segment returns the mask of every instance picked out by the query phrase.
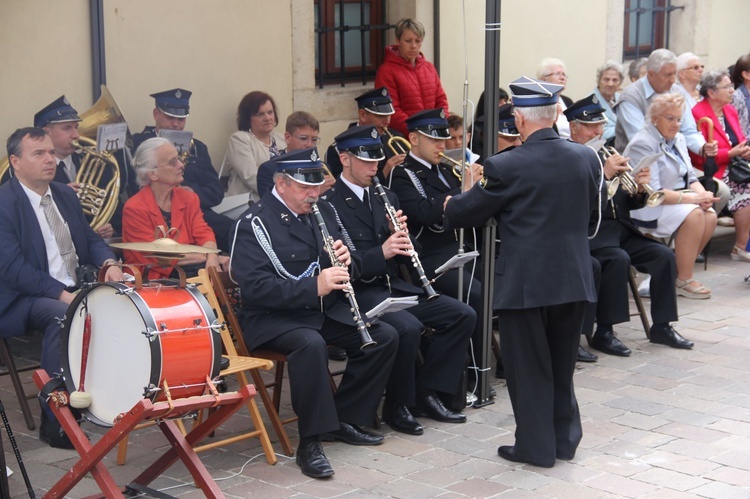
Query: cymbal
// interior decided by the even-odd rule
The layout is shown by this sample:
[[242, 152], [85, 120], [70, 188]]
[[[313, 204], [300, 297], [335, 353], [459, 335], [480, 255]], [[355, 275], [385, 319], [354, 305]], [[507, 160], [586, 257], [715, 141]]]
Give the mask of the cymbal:
[[214, 254], [219, 253], [219, 249], [212, 249], [196, 245], [181, 244], [169, 238], [159, 238], [149, 242], [133, 242], [111, 243], [109, 246], [120, 249], [149, 253], [149, 256], [171, 255], [179, 259], [188, 253]]

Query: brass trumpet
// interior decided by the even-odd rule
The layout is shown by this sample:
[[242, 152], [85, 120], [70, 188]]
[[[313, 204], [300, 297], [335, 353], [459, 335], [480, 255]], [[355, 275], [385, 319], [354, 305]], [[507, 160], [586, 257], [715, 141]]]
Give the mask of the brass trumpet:
[[[610, 198], [614, 196], [619, 186], [622, 186], [626, 193], [630, 196], [634, 196], [638, 194], [639, 185], [631, 173], [633, 169], [629, 164], [625, 165], [629, 168], [618, 173], [618, 175], [609, 182], [608, 190], [608, 194]], [[643, 187], [647, 195], [647, 200], [646, 205], [650, 207], [658, 206], [664, 201], [665, 195], [663, 191], [655, 191], [649, 184], [644, 184]], [[605, 161], [617, 153], [612, 147], [602, 147], [600, 150]]]
[[411, 149], [411, 145], [409, 141], [403, 137], [395, 136], [389, 131], [387, 127], [384, 127], [385, 134], [390, 138], [387, 140], [387, 144], [393, 153], [395, 155], [408, 153]]
[[442, 152], [438, 153], [438, 155], [452, 166], [451, 171], [456, 178], [460, 181], [463, 181], [462, 168], [462, 163], [446, 155]]

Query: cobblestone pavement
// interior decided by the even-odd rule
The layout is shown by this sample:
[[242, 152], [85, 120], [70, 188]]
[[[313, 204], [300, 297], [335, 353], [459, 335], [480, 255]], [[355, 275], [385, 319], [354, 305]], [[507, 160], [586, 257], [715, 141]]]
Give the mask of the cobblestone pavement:
[[[576, 458], [548, 470], [504, 461], [496, 455], [498, 445], [513, 443], [514, 420], [503, 380], [492, 379], [498, 394], [494, 404], [480, 409], [467, 409], [468, 422], [457, 426], [421, 419], [427, 431], [419, 438], [397, 433], [384, 426], [385, 444], [373, 448], [354, 447], [339, 443], [324, 445], [336, 473], [332, 480], [313, 480], [302, 475], [292, 459], [281, 455], [276, 466], [267, 465], [256, 439], [201, 453], [201, 458], [227, 497], [439, 497], [587, 498], [591, 497], [686, 498], [691, 497], [750, 498], [750, 284], [743, 281], [750, 264], [730, 261], [728, 254], [734, 240], [731, 232], [721, 228], [713, 243], [707, 272], [696, 265], [696, 277], [713, 290], [713, 299], [700, 301], [679, 298], [679, 332], [696, 343], [693, 351], [677, 350], [649, 343], [637, 318], [616, 328], [621, 340], [634, 351], [628, 359], [600, 354], [599, 363], [578, 366], [575, 382], [585, 432]], [[49, 448], [38, 440], [37, 433], [27, 431], [7, 375], [0, 378], [0, 393], [33, 485], [39, 495], [54, 484], [77, 459], [75, 452]], [[118, 468], [112, 452], [104, 461], [120, 484], [128, 482], [155, 458], [156, 452], [168, 448], [160, 432], [151, 427], [132, 435], [127, 464]], [[179, 497], [203, 497], [180, 463], [154, 482], [153, 487]], [[23, 497], [26, 489], [4, 433], [6, 461], [15, 472], [10, 479], [12, 497]], [[222, 436], [249, 425], [249, 416], [238, 414], [216, 433]], [[80, 497], [100, 491], [89, 475], [71, 492], [70, 497]], [[90, 436], [103, 433], [103, 429], [87, 423], [83, 426]], [[281, 415], [292, 413], [287, 399]], [[296, 433], [291, 424], [290, 435], [296, 446]], [[38, 422], [38, 409], [33, 401], [32, 406]], [[272, 434], [276, 450], [281, 454], [280, 447]]]

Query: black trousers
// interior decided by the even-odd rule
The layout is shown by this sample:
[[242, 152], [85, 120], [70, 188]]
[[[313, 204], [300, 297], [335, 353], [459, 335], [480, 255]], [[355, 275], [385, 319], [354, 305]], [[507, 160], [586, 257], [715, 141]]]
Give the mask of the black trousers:
[[[51, 378], [62, 370], [62, 364], [60, 344], [62, 326], [58, 320], [64, 317], [69, 307], [66, 303], [56, 299], [42, 297], [35, 300], [30, 310], [28, 326], [32, 329], [43, 331], [42, 348], [40, 365]], [[51, 410], [46, 404], [42, 404], [43, 409], [51, 420], [56, 420]]]
[[503, 309], [498, 311], [502, 326], [500, 330], [503, 359], [509, 394], [516, 422], [515, 441], [516, 452], [520, 457], [536, 463], [552, 465], [557, 457], [569, 459], [574, 456], [582, 435], [580, 415], [574, 391], [573, 380], [580, 335], [587, 302], [574, 302], [565, 304], [526, 309]]
[[628, 277], [630, 269], [630, 258], [625, 250], [619, 247], [604, 247], [591, 252], [592, 257], [599, 262], [601, 269], [600, 283], [597, 287], [597, 303], [591, 303], [587, 306], [586, 319], [584, 325], [584, 333], [589, 334], [593, 331], [594, 319], [597, 325], [611, 325], [629, 321], [630, 317], [628, 298]]
[[[473, 309], [467, 305], [445, 295], [442, 295], [430, 301], [422, 301], [417, 305], [408, 309], [383, 315], [380, 320], [393, 326], [399, 334], [399, 347], [386, 389], [386, 399], [410, 407], [414, 406], [416, 389], [430, 389], [452, 394], [459, 390], [461, 373], [465, 365], [467, 347], [476, 322], [476, 315]], [[416, 358], [425, 326], [435, 329], [418, 376], [416, 372]]]
[[[299, 418], [298, 423], [300, 437], [310, 437], [339, 429], [339, 421], [363, 426], [371, 425], [374, 420], [398, 346], [398, 335], [391, 326], [380, 321], [372, 325], [369, 330], [371, 336], [378, 345], [362, 351], [360, 338], [354, 327], [326, 318], [320, 331], [310, 328], [300, 328], [283, 333], [259, 347], [287, 354], [290, 390], [293, 409]], [[328, 374], [327, 344], [336, 345], [346, 350], [348, 358], [346, 368], [335, 395], [331, 391]]]

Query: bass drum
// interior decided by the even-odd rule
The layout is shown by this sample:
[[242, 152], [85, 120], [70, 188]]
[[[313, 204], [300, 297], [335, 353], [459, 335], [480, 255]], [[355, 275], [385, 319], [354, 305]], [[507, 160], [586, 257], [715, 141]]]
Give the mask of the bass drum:
[[151, 282], [139, 289], [120, 283], [100, 283], [80, 293], [72, 303], [66, 315], [61, 338], [61, 353], [64, 378], [67, 390], [71, 393], [79, 387], [84, 326], [87, 312], [91, 315], [91, 331], [84, 385], [85, 390], [91, 397], [91, 405], [82, 411], [90, 421], [102, 426], [112, 426], [120, 414], [127, 412], [142, 399], [147, 398], [153, 401], [165, 400], [162, 388], [166, 380], [173, 399], [202, 395], [206, 390], [206, 375], [213, 380], [220, 374], [221, 340], [215, 316], [204, 296], [193, 285], [183, 288]]

